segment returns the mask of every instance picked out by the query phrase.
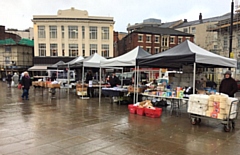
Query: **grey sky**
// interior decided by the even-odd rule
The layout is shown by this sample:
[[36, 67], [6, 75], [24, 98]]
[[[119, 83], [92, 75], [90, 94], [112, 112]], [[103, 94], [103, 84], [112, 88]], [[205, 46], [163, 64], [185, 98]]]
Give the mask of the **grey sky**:
[[126, 32], [126, 28], [129, 22], [132, 26], [132, 24], [141, 22], [145, 19], [150, 18], [157, 18], [162, 20], [162, 22], [166, 22], [173, 21], [181, 19], [188, 19], [188, 21], [197, 20], [200, 12], [202, 12], [203, 18], [207, 18], [222, 15], [231, 11], [231, 0], [7, 0], [2, 2], [0, 6], [1, 13], [0, 16], [0, 25], [4, 25], [8, 28], [14, 28], [22, 30], [27, 28], [32, 27], [33, 23], [31, 21], [33, 15], [56, 15], [58, 10], [70, 9], [72, 6], [76, 9], [83, 10], [87, 10], [90, 16], [107, 16], [114, 17], [115, 24], [114, 31]]

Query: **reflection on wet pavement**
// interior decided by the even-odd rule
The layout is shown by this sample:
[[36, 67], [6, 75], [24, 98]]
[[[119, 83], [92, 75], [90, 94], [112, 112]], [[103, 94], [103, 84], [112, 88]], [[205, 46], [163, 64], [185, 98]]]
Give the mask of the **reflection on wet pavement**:
[[86, 100], [82, 100], [77, 97], [74, 92], [67, 93], [64, 89], [56, 94], [56, 98], [52, 99], [47, 90], [44, 90], [42, 95], [42, 90], [38, 88], [30, 90], [30, 100], [20, 100], [21, 91], [16, 88], [7, 88], [5, 83], [0, 82], [1, 89], [0, 98], [0, 155], [6, 154], [13, 155], [79, 155], [83, 154], [94, 155], [191, 155], [212, 155], [216, 154], [221, 155], [240, 155], [240, 135], [239, 120], [236, 121], [236, 129], [232, 132], [227, 133], [223, 131], [223, 125], [216, 121], [203, 120], [201, 124], [195, 126], [191, 125], [188, 115], [186, 112], [186, 107], [182, 107], [180, 117], [172, 116], [169, 115], [169, 109], [163, 112], [161, 118], [150, 118], [133, 114], [129, 114], [127, 105], [110, 104], [109, 99], [102, 98], [102, 103], [98, 104], [98, 98]]

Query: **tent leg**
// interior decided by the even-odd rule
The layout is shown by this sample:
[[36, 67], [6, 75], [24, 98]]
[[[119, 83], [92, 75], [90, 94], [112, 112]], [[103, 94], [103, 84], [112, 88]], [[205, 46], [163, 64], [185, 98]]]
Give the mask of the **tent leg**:
[[135, 83], [136, 75], [136, 67], [135, 65], [134, 76], [134, 81], [133, 79], [134, 83], [134, 87], [133, 85], [134, 89], [134, 95], [133, 104], [135, 104], [135, 97], [136, 99], [135, 89], [136, 81]]
[[194, 91], [196, 90], [195, 87], [196, 73], [196, 62], [194, 62], [193, 73], [193, 94], [197, 93]]
[[102, 75], [102, 70], [100, 66], [99, 73], [100, 74], [99, 81], [99, 106], [101, 103], [101, 86], [102, 77], [101, 73]]
[[[139, 80], [139, 65], [137, 68], [137, 87], [135, 88], [138, 88]], [[138, 90], [136, 93], [136, 102], [138, 102]]]

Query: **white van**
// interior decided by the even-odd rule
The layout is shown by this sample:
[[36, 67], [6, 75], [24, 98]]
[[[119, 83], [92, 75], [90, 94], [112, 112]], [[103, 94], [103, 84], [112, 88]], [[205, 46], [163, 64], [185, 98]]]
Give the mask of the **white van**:
[[[68, 72], [63, 70], [47, 70], [47, 73], [49, 78], [51, 77], [53, 73], [56, 73], [57, 79], [55, 80], [60, 81], [63, 83], [68, 83], [68, 78], [67, 76]], [[70, 71], [70, 79], [69, 77], [70, 83], [76, 82], [76, 76], [75, 71], [71, 70]]]

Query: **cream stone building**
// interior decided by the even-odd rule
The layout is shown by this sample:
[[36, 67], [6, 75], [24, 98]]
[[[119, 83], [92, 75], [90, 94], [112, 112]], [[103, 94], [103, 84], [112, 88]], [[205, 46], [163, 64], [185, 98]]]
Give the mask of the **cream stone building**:
[[[105, 57], [113, 57], [113, 36], [114, 22], [113, 17], [89, 16], [87, 11], [78, 10], [74, 8], [64, 10], [58, 10], [57, 15], [34, 15], [32, 20], [33, 24], [34, 32], [34, 53], [35, 57], [34, 59], [34, 63], [53, 64], [60, 60], [65, 60], [64, 58], [69, 58], [67, 59], [74, 58], [78, 56], [82, 56], [86, 57], [91, 55], [97, 53]], [[48, 60], [51, 59], [52, 61]]]

